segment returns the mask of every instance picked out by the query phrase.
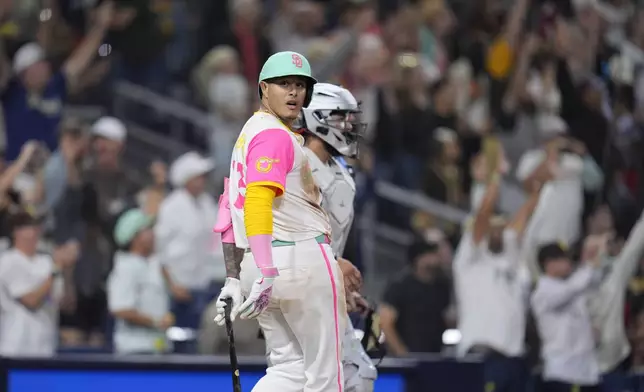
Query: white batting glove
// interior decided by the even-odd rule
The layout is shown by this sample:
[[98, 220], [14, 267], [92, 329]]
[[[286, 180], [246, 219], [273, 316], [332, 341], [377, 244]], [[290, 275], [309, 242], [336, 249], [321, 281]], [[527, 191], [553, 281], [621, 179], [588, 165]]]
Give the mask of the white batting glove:
[[270, 297], [271, 297], [274, 278], [265, 277], [261, 277], [253, 283], [250, 294], [246, 301], [242, 304], [239, 310], [240, 318], [243, 319], [252, 319], [257, 317], [268, 306]]
[[231, 298], [232, 300], [232, 308], [230, 314], [231, 321], [234, 321], [239, 311], [240, 306], [243, 301], [240, 284], [240, 280], [235, 278], [226, 278], [225, 284], [221, 291], [216, 303], [217, 316], [213, 319], [218, 325], [223, 326], [225, 323], [226, 299]]

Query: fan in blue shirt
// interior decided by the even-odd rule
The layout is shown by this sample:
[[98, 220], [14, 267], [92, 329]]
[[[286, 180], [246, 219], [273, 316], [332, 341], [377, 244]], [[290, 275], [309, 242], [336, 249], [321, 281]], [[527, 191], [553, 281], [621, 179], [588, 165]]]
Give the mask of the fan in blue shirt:
[[[12, 69], [14, 74], [6, 85], [1, 97], [5, 121], [5, 129], [7, 141], [6, 158], [10, 162], [17, 158], [23, 145], [30, 140], [42, 141], [52, 152], [57, 146], [57, 130], [62, 114], [63, 104], [70, 88], [74, 87], [80, 74], [85, 71], [95, 56], [112, 21], [115, 7], [110, 0], [98, 5], [95, 22], [83, 41], [62, 66], [60, 70], [54, 72], [46, 59], [44, 50], [36, 43], [28, 43], [19, 48], [14, 57]], [[4, 67], [2, 76], [6, 79], [9, 69]]]

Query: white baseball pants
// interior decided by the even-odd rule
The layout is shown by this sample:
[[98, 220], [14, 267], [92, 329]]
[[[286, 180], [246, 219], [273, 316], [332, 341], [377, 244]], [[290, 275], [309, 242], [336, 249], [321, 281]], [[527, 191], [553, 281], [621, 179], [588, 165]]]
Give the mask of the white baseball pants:
[[[257, 318], [266, 340], [270, 365], [265, 375], [253, 388], [252, 392], [344, 392], [344, 379], [342, 361], [342, 338], [347, 322], [345, 297], [341, 272], [329, 245], [318, 243], [314, 238], [289, 246], [273, 247], [273, 260], [280, 274], [275, 280], [271, 300], [266, 310]], [[248, 295], [254, 280], [260, 276], [251, 253], [246, 253], [241, 265], [240, 277], [243, 295]]]

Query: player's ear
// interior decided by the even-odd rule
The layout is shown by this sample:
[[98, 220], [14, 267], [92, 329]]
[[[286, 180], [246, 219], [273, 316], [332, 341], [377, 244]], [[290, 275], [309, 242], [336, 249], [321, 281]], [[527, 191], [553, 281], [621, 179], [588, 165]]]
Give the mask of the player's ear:
[[261, 81], [260, 84], [260, 88], [262, 92], [262, 95], [267, 95], [268, 85], [269, 84], [264, 81]]

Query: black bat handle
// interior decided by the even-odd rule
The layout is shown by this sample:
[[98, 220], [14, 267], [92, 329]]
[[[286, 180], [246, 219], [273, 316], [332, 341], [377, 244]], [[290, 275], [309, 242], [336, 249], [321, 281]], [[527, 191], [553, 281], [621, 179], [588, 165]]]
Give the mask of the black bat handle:
[[232, 298], [225, 298], [224, 301], [226, 305], [225, 310], [225, 315], [226, 325], [228, 325], [229, 320], [230, 322], [230, 318], [232, 307]]
[[227, 298], [223, 301], [226, 303], [225, 312], [225, 323], [227, 332], [229, 347], [229, 353], [231, 364], [232, 372], [233, 392], [241, 392], [241, 385], [235, 345], [234, 336], [232, 325], [232, 321], [230, 315], [232, 307], [232, 298]]

